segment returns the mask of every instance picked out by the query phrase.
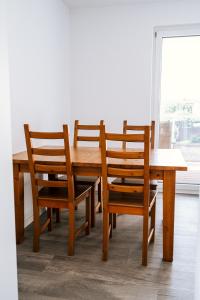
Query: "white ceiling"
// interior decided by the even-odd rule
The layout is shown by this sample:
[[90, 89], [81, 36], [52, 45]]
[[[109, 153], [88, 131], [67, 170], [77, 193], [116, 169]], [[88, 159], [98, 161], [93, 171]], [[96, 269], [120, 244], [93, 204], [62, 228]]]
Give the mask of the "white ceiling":
[[[179, 1], [177, 0], [64, 0], [67, 5], [71, 8], [76, 7], [93, 7], [113, 5], [123, 5], [139, 3], [145, 3], [158, 2], [162, 2]], [[182, 0], [178, 0], [180, 1]]]

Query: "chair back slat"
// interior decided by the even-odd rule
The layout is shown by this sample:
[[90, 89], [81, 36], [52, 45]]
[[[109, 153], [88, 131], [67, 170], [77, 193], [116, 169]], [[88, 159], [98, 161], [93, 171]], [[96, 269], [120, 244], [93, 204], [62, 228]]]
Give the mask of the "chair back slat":
[[126, 169], [118, 168], [108, 167], [107, 172], [109, 177], [120, 177], [124, 178], [131, 177], [143, 177], [144, 175], [144, 169]]
[[144, 140], [144, 134], [128, 134], [124, 135], [124, 134], [106, 133], [106, 140], [115, 141], [120, 141], [124, 142], [122, 141], [129, 142], [143, 142]]
[[144, 157], [144, 152], [140, 151], [128, 152], [122, 151], [124, 152], [120, 151], [117, 151], [110, 150], [106, 151], [106, 156], [112, 158], [130, 159], [143, 159]]
[[28, 134], [30, 134], [30, 138], [39, 139], [52, 139], [50, 140], [57, 139], [62, 139], [64, 138], [63, 133], [64, 132], [34, 132], [32, 131]]
[[144, 191], [144, 187], [142, 186], [136, 186], [130, 185], [132, 186], [125, 185], [109, 184], [108, 185], [108, 190], [116, 192], [129, 193], [143, 193]]
[[66, 174], [66, 168], [65, 166], [53, 165], [49, 165], [39, 164], [35, 163], [35, 172], [37, 173], [41, 173], [45, 174], [43, 173], [52, 174]]
[[[100, 125], [97, 125], [79, 124], [79, 120], [75, 120], [74, 127], [74, 147], [77, 147], [79, 141], [80, 142], [98, 142], [100, 147], [100, 126], [104, 124], [104, 122], [102, 119], [99, 124]], [[96, 131], [98, 132], [96, 136], [80, 135], [80, 132], [84, 132], [85, 131]]]
[[99, 130], [99, 128], [100, 130], [99, 125], [77, 125], [77, 129], [84, 130]]
[[32, 154], [36, 155], [47, 156], [64, 156], [65, 154], [65, 150], [63, 149], [56, 149], [40, 148], [32, 148]]
[[144, 126], [140, 125], [126, 125], [125, 127], [126, 131], [132, 130], [135, 131], [143, 131], [144, 130]]
[[[41, 187], [52, 187], [61, 188], [66, 187], [68, 190], [68, 201], [74, 201], [74, 180], [72, 172], [72, 168], [70, 154], [70, 150], [68, 129], [68, 125], [63, 125], [63, 132], [34, 132], [29, 130], [29, 125], [25, 124], [24, 126], [26, 142], [30, 173], [31, 173], [31, 179], [33, 199], [33, 208], [37, 210], [37, 202], [38, 192]], [[51, 140], [58, 139], [63, 141], [63, 148], [47, 147], [33, 147], [32, 140]], [[66, 175], [67, 179], [66, 181], [60, 181], [56, 180], [56, 175], [61, 175], [59, 174]], [[62, 156], [63, 163], [56, 161], [55, 156]], [[42, 174], [51, 178], [47, 180], [42, 178]], [[52, 180], [52, 173], [55, 175]], [[51, 174], [51, 176], [47, 175]]]
[[35, 182], [37, 186], [48, 187], [63, 187], [67, 188], [67, 183], [68, 185], [67, 181], [55, 180], [47, 180], [39, 179], [35, 179]]
[[88, 141], [95, 142], [93, 141], [99, 142], [99, 137], [91, 136], [78, 136], [77, 139], [77, 141]]

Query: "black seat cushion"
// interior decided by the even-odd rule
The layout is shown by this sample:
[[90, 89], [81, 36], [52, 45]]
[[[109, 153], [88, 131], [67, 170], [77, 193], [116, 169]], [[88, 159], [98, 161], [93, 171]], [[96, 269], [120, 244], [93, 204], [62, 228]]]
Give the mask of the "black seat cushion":
[[[39, 191], [38, 196], [41, 200], [43, 198], [47, 199], [64, 200], [68, 201], [68, 189], [64, 187], [44, 187]], [[87, 192], [88, 192], [91, 187], [88, 185], [77, 185], [76, 183], [75, 188], [75, 198], [76, 198]]]
[[[100, 178], [96, 176], [75, 176], [75, 181], [79, 183], [80, 184], [96, 184], [97, 182], [98, 180], [99, 182]], [[60, 175], [59, 180], [66, 180], [66, 176], [61, 176]]]
[[[139, 207], [143, 207], [144, 205], [144, 194], [142, 193], [126, 193], [113, 191], [109, 191], [109, 204], [123, 206]], [[151, 203], [155, 198], [157, 194], [157, 192], [155, 191], [150, 191], [149, 198], [149, 205], [151, 205]]]

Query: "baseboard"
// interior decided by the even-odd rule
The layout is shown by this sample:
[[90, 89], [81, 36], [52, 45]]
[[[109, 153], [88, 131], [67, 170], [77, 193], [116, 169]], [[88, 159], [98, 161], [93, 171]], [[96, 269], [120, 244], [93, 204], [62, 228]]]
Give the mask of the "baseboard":
[[[24, 222], [24, 226], [25, 228], [30, 225], [33, 221], [33, 214], [30, 215], [25, 217]], [[45, 207], [44, 209], [43, 207], [40, 212], [40, 216], [46, 211]]]
[[24, 221], [24, 224], [25, 228], [30, 225], [33, 221], [33, 216], [31, 213], [31, 215], [26, 217]]
[[[196, 184], [183, 184], [180, 183], [176, 184], [176, 193], [185, 194], [200, 195], [200, 185]], [[158, 182], [158, 190], [159, 192], [163, 192], [163, 184], [162, 182]]]

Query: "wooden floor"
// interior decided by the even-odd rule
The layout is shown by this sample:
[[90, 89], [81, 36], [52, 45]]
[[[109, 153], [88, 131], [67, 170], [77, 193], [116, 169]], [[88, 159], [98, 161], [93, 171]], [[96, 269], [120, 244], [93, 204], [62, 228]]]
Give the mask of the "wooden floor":
[[[160, 194], [158, 198], [157, 213], [157, 228], [155, 244], [149, 247], [149, 262], [147, 267], [141, 266], [141, 239], [142, 221], [141, 217], [117, 216], [118, 225], [110, 242], [109, 253], [109, 259], [106, 263], [101, 261], [101, 253], [102, 241], [101, 228], [102, 224], [101, 220], [102, 214], [97, 214], [97, 227], [91, 231], [90, 236], [81, 236], [76, 241], [75, 257], [67, 257], [67, 251], [68, 217], [65, 211], [62, 215], [62, 223], [54, 225], [52, 233], [44, 233], [41, 237], [41, 248], [40, 253], [32, 253], [32, 228], [30, 227], [26, 230], [24, 243], [17, 247], [18, 261], [19, 299], [28, 300], [54, 300], [58, 299], [111, 300], [117, 299], [130, 300], [138, 299], [145, 300], [157, 300], [178, 299], [183, 300], [200, 299], [194, 295], [198, 288], [195, 284], [195, 274], [198, 273], [197, 267], [197, 246], [200, 239], [198, 228], [198, 215], [200, 199], [196, 196], [186, 195], [176, 195], [175, 251], [173, 263], [163, 263], [162, 258], [162, 203]], [[80, 207], [77, 213], [77, 223], [81, 220], [84, 211]]]

